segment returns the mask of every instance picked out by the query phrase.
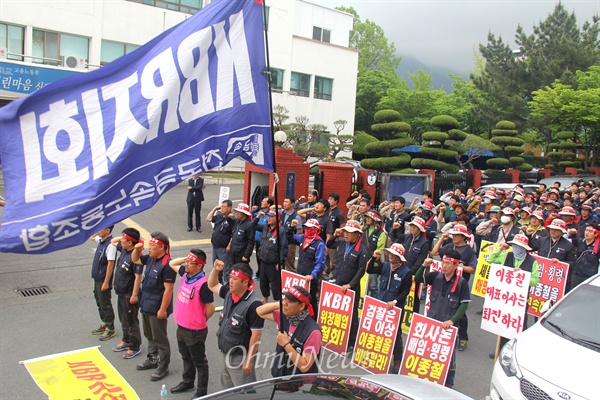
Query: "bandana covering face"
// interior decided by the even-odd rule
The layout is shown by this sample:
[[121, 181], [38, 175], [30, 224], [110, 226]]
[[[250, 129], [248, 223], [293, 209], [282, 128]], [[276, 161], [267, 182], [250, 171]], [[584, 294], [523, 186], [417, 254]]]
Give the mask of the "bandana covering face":
[[306, 309], [301, 312], [300, 313], [293, 316], [287, 317], [289, 322], [291, 326], [297, 326], [309, 316], [309, 312]]
[[522, 247], [517, 245], [513, 245], [512, 248], [515, 259], [522, 260], [526, 257], [527, 253], [527, 251], [526, 249]]
[[305, 250], [315, 238], [320, 238], [319, 234], [320, 232], [321, 231], [317, 228], [311, 227], [306, 227], [304, 231], [304, 238], [302, 246], [302, 249]]

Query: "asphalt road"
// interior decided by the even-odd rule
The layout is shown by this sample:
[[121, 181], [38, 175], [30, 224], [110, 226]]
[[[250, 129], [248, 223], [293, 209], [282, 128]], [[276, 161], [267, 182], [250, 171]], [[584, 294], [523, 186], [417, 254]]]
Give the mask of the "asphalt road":
[[[0, 254], [0, 375], [0, 399], [46, 399], [19, 361], [82, 348], [101, 345], [101, 352], [130, 384], [142, 399], [159, 398], [162, 383], [172, 388], [181, 381], [182, 364], [175, 339], [175, 326], [172, 317], [168, 318], [172, 353], [169, 376], [159, 382], [150, 382], [151, 371], [136, 371], [135, 364], [145, 359], [146, 345], [144, 341], [142, 355], [132, 360], [123, 360], [120, 353], [112, 352], [111, 347], [118, 343], [119, 335], [107, 342], [101, 342], [89, 332], [100, 324], [92, 292], [93, 284], [90, 274], [91, 259], [96, 243], [88, 242], [77, 247], [45, 255]], [[191, 247], [201, 247], [211, 260], [210, 224], [203, 222], [203, 233], [187, 232], [185, 194], [186, 186], [180, 185], [167, 192], [153, 208], [130, 218], [124, 222], [148, 232], [160, 229], [170, 237], [173, 245], [172, 252], [173, 257], [185, 256]], [[483, 305], [483, 299], [474, 296], [468, 312], [470, 341], [467, 350], [459, 353], [455, 389], [476, 399], [483, 399], [489, 392], [489, 384], [493, 365], [487, 354], [494, 350], [496, 337], [479, 329], [480, 317], [474, 314]], [[219, 390], [219, 352], [216, 346], [216, 316], [209, 321], [209, 334], [207, 342], [207, 354], [210, 365], [209, 393]], [[362, 370], [349, 364], [348, 360], [330, 358], [325, 372], [364, 374]], [[203, 218], [218, 201], [219, 186], [207, 184], [202, 212]], [[274, 348], [276, 329], [274, 324], [266, 322], [260, 352], [271, 352]], [[20, 297], [16, 290], [47, 285], [51, 293], [27, 298]], [[232, 200], [241, 200], [243, 188], [241, 184], [230, 184]], [[268, 367], [258, 367], [257, 374], [259, 379], [271, 377]], [[168, 396], [173, 399], [189, 398], [191, 393]], [[120, 222], [113, 232], [118, 235], [126, 224]], [[216, 298], [217, 305], [222, 305], [221, 299]], [[252, 264], [254, 268], [256, 262], [253, 257]]]

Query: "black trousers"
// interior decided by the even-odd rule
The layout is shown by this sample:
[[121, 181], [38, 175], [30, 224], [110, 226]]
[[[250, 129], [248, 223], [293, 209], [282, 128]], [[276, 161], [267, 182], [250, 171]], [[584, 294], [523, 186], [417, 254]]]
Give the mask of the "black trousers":
[[272, 291], [274, 301], [275, 300], [280, 300], [281, 292], [281, 271], [276, 269], [276, 263], [268, 263], [260, 260], [259, 279], [260, 277], [260, 288], [262, 296], [268, 298]]
[[184, 382], [193, 384], [197, 374], [198, 378], [197, 389], [196, 393], [199, 395], [206, 395], [208, 386], [209, 374], [209, 367], [206, 355], [206, 349], [205, 345], [208, 332], [208, 328], [200, 330], [191, 330], [178, 326], [176, 336], [177, 338], [178, 348], [183, 360], [183, 369], [182, 378]]
[[123, 330], [123, 336], [122, 338], [123, 342], [128, 343], [131, 350], [139, 350], [141, 343], [141, 334], [138, 314], [139, 308], [139, 304], [129, 304], [130, 296], [122, 296], [118, 296], [117, 306], [119, 319]]
[[112, 282], [107, 291], [102, 291], [101, 288], [104, 281], [98, 281], [94, 280], [94, 295], [98, 309], [99, 315], [102, 322], [109, 330], [114, 330], [114, 322], [115, 316], [111, 300], [112, 286]]
[[192, 220], [192, 216], [195, 212], [195, 221], [196, 229], [201, 229], [201, 208], [202, 202], [194, 199], [192, 201], [187, 203], [187, 212], [188, 210], [187, 218], [188, 228], [193, 228]]

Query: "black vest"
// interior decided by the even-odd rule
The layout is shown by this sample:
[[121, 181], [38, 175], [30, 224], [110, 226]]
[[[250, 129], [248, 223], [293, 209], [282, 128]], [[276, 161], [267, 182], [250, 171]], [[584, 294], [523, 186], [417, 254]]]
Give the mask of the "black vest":
[[[281, 224], [286, 230], [290, 228], [291, 226], [291, 222], [295, 219], [297, 218], [298, 214], [294, 211], [292, 211], [292, 213], [288, 215], [284, 212], [281, 216]], [[299, 226], [293, 229], [295, 231], [300, 228]]]
[[132, 293], [135, 279], [135, 266], [131, 260], [132, 250], [128, 251], [122, 250], [115, 266], [114, 281], [114, 289], [116, 294], [122, 296]]
[[[241, 298], [239, 302], [234, 304], [230, 291], [225, 298], [223, 311], [221, 313], [219, 319], [219, 327], [217, 332], [218, 342], [218, 347], [225, 355], [231, 350], [231, 355], [244, 354], [248, 351], [250, 342], [251, 330], [246, 321], [246, 316], [249, 309], [252, 304], [257, 301], [262, 301], [253, 290], [251, 293], [247, 293]], [[245, 353], [240, 347], [246, 348]]]
[[233, 226], [230, 219], [222, 214], [218, 214], [213, 217], [214, 224], [213, 233], [211, 237], [211, 242], [213, 246], [223, 248], [227, 247], [232, 236]]
[[[309, 371], [303, 372], [299, 371], [296, 366], [290, 359], [286, 351], [278, 343], [276, 346], [276, 354], [273, 361], [271, 372], [273, 377], [288, 376], [298, 373], [319, 373], [316, 359]], [[313, 318], [307, 317], [299, 324], [291, 337], [290, 345], [301, 355], [302, 355], [305, 343], [311, 333], [317, 330], [320, 331], [320, 327]], [[282, 321], [281, 328], [288, 333], [290, 324], [288, 318], [281, 312], [280, 317]]]
[[[104, 281], [106, 275], [108, 262], [106, 254], [106, 249], [111, 243], [112, 236], [110, 236], [99, 243], [98, 243], [96, 251], [94, 254], [94, 257], [92, 267], [92, 272], [91, 277], [96, 281]], [[112, 288], [112, 275], [110, 278], [110, 284]]]
[[[383, 230], [377, 228], [365, 239], [369, 241], [368, 242], [369, 250], [370, 250], [372, 254], [377, 248], [378, 241], [380, 236], [383, 232]], [[365, 236], [368, 229], [369, 228], [365, 228]]]
[[584, 277], [590, 277], [594, 275], [598, 272], [598, 267], [600, 258], [600, 254], [595, 254], [593, 250], [595, 243], [593, 241], [591, 245], [587, 245], [585, 239], [579, 239], [577, 247], [577, 251], [578, 257], [575, 264], [573, 274]]
[[454, 284], [453, 280], [446, 285], [451, 285], [448, 289], [448, 293], [444, 295], [443, 288], [445, 281], [444, 273], [439, 272], [433, 282], [430, 298], [430, 306], [427, 317], [443, 322], [449, 320], [453, 317], [460, 305], [460, 298], [461, 286], [467, 283], [462, 277], [458, 277], [455, 273], [454, 279], [458, 279], [459, 281], [454, 292], [451, 291]]
[[[336, 285], [342, 286], [350, 283], [359, 270], [362, 260], [366, 261], [369, 251], [366, 245], [364, 243], [361, 235], [358, 240], [346, 254], [346, 242], [342, 240], [338, 241], [337, 250], [338, 254], [336, 262], [336, 266], [333, 271]], [[356, 287], [351, 287], [352, 290], [358, 290], [360, 287], [360, 280], [359, 283]]]
[[[275, 264], [279, 263], [278, 255], [278, 239], [275, 231], [270, 231], [268, 225], [264, 225], [261, 239], [258, 256], [260, 260], [266, 263]], [[279, 239], [281, 241], [281, 234]]]
[[[149, 257], [145, 267], [145, 275], [142, 282], [141, 295], [139, 301], [141, 314], [156, 315], [161, 306], [163, 295], [165, 291], [164, 283], [162, 273], [163, 268], [170, 268], [168, 255], [166, 255], [156, 260]], [[172, 295], [167, 310], [167, 316], [173, 313], [173, 306]], [[167, 260], [163, 266], [162, 262], [165, 256]]]

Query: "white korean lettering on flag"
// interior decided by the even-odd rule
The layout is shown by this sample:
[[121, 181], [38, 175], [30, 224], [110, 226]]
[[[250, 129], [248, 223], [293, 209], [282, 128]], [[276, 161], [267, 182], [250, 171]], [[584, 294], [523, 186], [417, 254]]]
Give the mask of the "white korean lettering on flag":
[[97, 70], [59, 80], [0, 109], [0, 127], [4, 133], [0, 148], [8, 204], [4, 210], [0, 240], [0, 251], [23, 253], [46, 253], [82, 243], [97, 229], [110, 225], [150, 207], [170, 188], [192, 175], [223, 166], [237, 156], [268, 170], [273, 170], [267, 83], [264, 75], [265, 63], [262, 8], [252, 0], [215, 1], [184, 22], [170, 29], [137, 50]]

